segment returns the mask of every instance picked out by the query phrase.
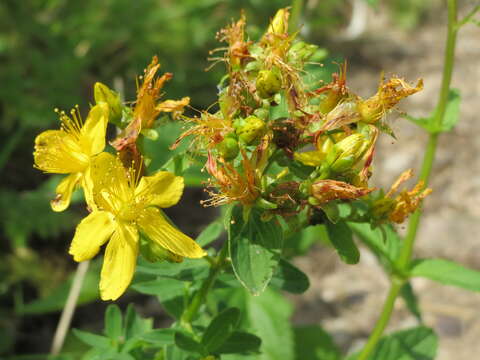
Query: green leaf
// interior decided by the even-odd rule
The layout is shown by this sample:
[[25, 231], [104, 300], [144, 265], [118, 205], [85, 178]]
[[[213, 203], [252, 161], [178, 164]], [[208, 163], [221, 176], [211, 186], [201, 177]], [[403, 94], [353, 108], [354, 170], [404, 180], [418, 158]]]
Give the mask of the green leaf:
[[246, 332], [234, 331], [222, 345], [218, 348], [216, 352], [222, 354], [245, 353], [258, 352], [261, 345], [261, 339], [257, 336]]
[[294, 328], [295, 340], [295, 359], [300, 360], [308, 359], [309, 360], [341, 360], [341, 353], [333, 341], [329, 334], [320, 327], [316, 325], [308, 325]]
[[284, 259], [281, 259], [278, 266], [275, 270], [270, 284], [273, 286], [282, 290], [297, 294], [300, 294], [304, 292], [308, 289], [310, 284], [307, 276], [299, 269]]
[[77, 329], [73, 329], [73, 333], [83, 342], [93, 347], [100, 348], [104, 349], [113, 347], [112, 341], [108, 338], [104, 336], [99, 335], [83, 331]]
[[176, 331], [173, 329], [156, 329], [146, 333], [141, 336], [141, 339], [145, 341], [156, 345], [157, 346], [162, 346], [167, 345], [174, 344], [175, 341], [174, 338]]
[[222, 223], [218, 221], [215, 221], [207, 226], [199, 235], [196, 240], [196, 241], [200, 246], [204, 247], [210, 243], [218, 238], [222, 233], [224, 229]]
[[447, 285], [451, 285], [463, 288], [472, 291], [480, 291], [480, 272], [478, 271], [466, 268], [459, 264], [448, 260], [440, 259], [424, 259], [415, 261], [412, 265], [410, 273], [411, 276], [424, 277]]
[[150, 295], [156, 295], [160, 297], [164, 301], [175, 298], [177, 296], [183, 293], [185, 288], [185, 284], [181, 281], [175, 279], [160, 277], [154, 280], [152, 280], [139, 282], [132, 285], [131, 288], [143, 294]]
[[166, 277], [184, 281], [193, 281], [207, 275], [209, 267], [207, 261], [202, 259], [184, 259], [184, 261], [180, 263], [159, 262], [151, 263], [140, 257], [136, 270], [136, 273]]
[[145, 319], [140, 317], [135, 310], [133, 304], [129, 304], [126, 313], [124, 323], [125, 323], [124, 330], [124, 335], [125, 339], [130, 339], [144, 334], [152, 330], [153, 320], [149, 318]]
[[231, 220], [228, 227], [228, 232], [229, 250], [234, 272], [241, 284], [247, 288], [254, 295], [258, 295], [265, 289], [272, 277], [279, 260], [283, 242], [283, 232], [275, 217], [267, 222], [261, 221], [259, 211], [252, 209], [249, 216], [248, 222], [244, 222], [242, 211], [242, 207], [238, 206], [232, 209]]
[[429, 117], [421, 117], [419, 118], [411, 116], [407, 114], [405, 114], [404, 117], [408, 120], [412, 122], [418, 126], [423, 128], [424, 129], [428, 132], [432, 132], [431, 127], [431, 118]]
[[181, 349], [185, 350], [186, 351], [206, 355], [206, 352], [203, 346], [187, 333], [177, 331], [174, 336], [175, 344], [177, 346]]
[[450, 131], [454, 128], [457, 123], [459, 119], [460, 105], [461, 95], [460, 97], [460, 92], [458, 89], [450, 88], [448, 96], [448, 100], [443, 120], [442, 127], [441, 131], [446, 132]]
[[294, 360], [294, 344], [293, 333], [289, 319], [292, 313], [292, 305], [281, 295], [269, 289], [259, 296], [250, 296], [246, 297], [248, 313], [248, 318], [254, 333], [262, 339], [262, 343], [260, 349], [261, 353], [257, 358], [261, 360]]
[[363, 243], [368, 246], [373, 253], [378, 257], [382, 264], [388, 268], [391, 268], [396, 260], [400, 252], [401, 240], [397, 233], [395, 231], [391, 225], [383, 225], [372, 230], [370, 224], [366, 223], [358, 223], [348, 222], [347, 224]]
[[110, 304], [107, 308], [105, 312], [105, 335], [113, 340], [118, 340], [122, 333], [122, 316], [120, 308], [114, 304]]
[[408, 282], [402, 286], [402, 287], [400, 291], [401, 296], [405, 302], [407, 307], [411, 313], [415, 316], [420, 323], [422, 322], [422, 318], [419, 306], [417, 297], [413, 290], [412, 285]]
[[364, 0], [367, 4], [374, 8], [377, 8], [379, 4], [379, 0]]
[[[397, 332], [383, 338], [379, 342], [375, 350], [367, 359], [370, 360], [433, 360], [436, 354], [438, 341], [437, 337], [431, 329], [426, 327], [418, 327], [411, 329]], [[356, 360], [359, 354], [348, 357], [348, 360]]]
[[342, 261], [348, 264], [354, 264], [358, 263], [360, 258], [360, 254], [358, 249], [353, 239], [353, 234], [352, 232], [345, 222], [342, 221], [335, 224], [329, 223], [328, 221], [326, 225], [328, 234], [331, 242], [337, 251]]
[[205, 331], [201, 341], [201, 343], [209, 353], [214, 353], [229, 337], [237, 325], [239, 320], [240, 314], [239, 309], [235, 308], [228, 308], [217, 315], [211, 322]]
[[451, 88], [449, 91], [447, 102], [443, 119], [442, 118], [442, 123], [438, 125], [434, 123], [436, 116], [435, 110], [429, 117], [425, 118], [417, 118], [407, 115], [404, 117], [421, 127], [425, 129], [427, 132], [432, 133], [448, 132], [452, 130], [455, 126], [459, 120], [460, 104], [461, 98], [459, 90]]
[[[185, 304], [184, 298], [186, 294], [186, 290], [187, 286], [186, 283], [175, 279], [167, 278], [159, 278], [154, 280], [136, 283], [130, 287], [142, 293], [150, 295], [156, 295], [164, 308], [172, 317], [179, 318], [183, 311]], [[196, 284], [192, 287], [195, 288], [200, 284]]]

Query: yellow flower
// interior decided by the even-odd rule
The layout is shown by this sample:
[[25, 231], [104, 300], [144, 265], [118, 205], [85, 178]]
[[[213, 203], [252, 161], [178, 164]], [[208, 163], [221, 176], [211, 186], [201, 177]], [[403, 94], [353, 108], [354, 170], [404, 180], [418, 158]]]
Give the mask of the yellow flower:
[[141, 232], [158, 245], [174, 254], [184, 257], [199, 258], [207, 254], [192, 239], [175, 228], [166, 218], [160, 209], [175, 205], [181, 197], [184, 185], [182, 177], [178, 177], [169, 172], [161, 171], [151, 176], [139, 178], [132, 168], [127, 172], [117, 157], [107, 153], [102, 153], [96, 157], [92, 164], [91, 174], [94, 187], [94, 198], [97, 208], [79, 223], [76, 230], [69, 252], [78, 263], [92, 258], [99, 252], [101, 246], [109, 240], [105, 253], [100, 283], [100, 292], [102, 300], [115, 300], [121, 296], [130, 283], [134, 273], [139, 246], [139, 232]]
[[104, 103], [92, 107], [84, 124], [77, 107], [73, 108], [69, 117], [64, 111], [59, 113], [61, 124], [61, 130], [50, 130], [43, 132], [36, 137], [34, 156], [35, 167], [48, 173], [70, 174], [56, 187], [56, 197], [51, 202], [51, 206], [54, 211], [63, 211], [69, 206], [72, 193], [76, 185], [80, 184], [84, 190], [86, 200], [90, 207], [93, 207], [92, 190], [90, 175], [90, 165], [92, 157], [103, 151], [105, 144], [105, 138], [109, 112], [108, 106]]

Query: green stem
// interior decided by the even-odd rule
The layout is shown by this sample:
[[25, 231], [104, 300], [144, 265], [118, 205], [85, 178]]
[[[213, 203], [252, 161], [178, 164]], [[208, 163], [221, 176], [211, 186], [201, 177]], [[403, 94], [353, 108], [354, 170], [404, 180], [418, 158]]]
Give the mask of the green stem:
[[383, 332], [389, 321], [394, 307], [395, 301], [398, 295], [403, 284], [403, 281], [395, 280], [391, 281], [391, 286], [383, 307], [380, 317], [377, 321], [376, 325], [362, 351], [358, 356], [357, 360], [366, 360], [371, 353], [375, 348], [383, 333]]
[[303, 4], [303, 0], [293, 0], [292, 5], [291, 15], [290, 22], [290, 27], [291, 31], [297, 31], [299, 24], [302, 12]]
[[[458, 26], [457, 21], [457, 0], [447, 0], [448, 10], [448, 28], [445, 52], [444, 57], [444, 65], [442, 81], [438, 104], [434, 116], [430, 121], [433, 129], [441, 129], [448, 101], [451, 79], [454, 66], [454, 56]], [[374, 350], [383, 333], [383, 332], [389, 321], [396, 299], [403, 284], [403, 281], [396, 278], [392, 278], [391, 287], [383, 308], [381, 315], [376, 325], [365, 346], [359, 356], [357, 360], [366, 360]], [[409, 222], [407, 234], [404, 240], [400, 255], [397, 262], [397, 268], [403, 273], [408, 273], [408, 269], [410, 265], [417, 232], [420, 221], [421, 214], [418, 209], [412, 216]], [[429, 135], [429, 139], [424, 156], [419, 179], [424, 181], [424, 186], [427, 186], [433, 165], [435, 157], [439, 133], [433, 130]]]
[[[441, 87], [437, 109], [434, 116], [431, 121], [435, 128], [441, 128], [447, 106], [454, 63], [454, 59], [457, 31], [457, 4], [456, 0], [447, 0], [448, 8], [448, 29], [445, 53], [444, 58], [444, 67]], [[411, 217], [408, 227], [407, 234], [404, 241], [404, 245], [400, 254], [398, 262], [399, 268], [405, 270], [409, 267], [418, 228], [420, 221], [421, 214], [418, 209]], [[427, 186], [433, 165], [438, 141], [438, 133], [430, 133], [428, 142], [421, 169], [420, 180], [424, 181], [424, 186]]]
[[213, 285], [225, 262], [228, 247], [226, 242], [225, 242], [217, 258], [215, 264], [211, 268], [208, 276], [203, 283], [199, 291], [195, 294], [190, 303], [183, 313], [181, 320], [182, 325], [187, 328], [190, 328], [190, 324], [192, 320], [197, 313], [201, 305], [204, 304], [208, 293]]

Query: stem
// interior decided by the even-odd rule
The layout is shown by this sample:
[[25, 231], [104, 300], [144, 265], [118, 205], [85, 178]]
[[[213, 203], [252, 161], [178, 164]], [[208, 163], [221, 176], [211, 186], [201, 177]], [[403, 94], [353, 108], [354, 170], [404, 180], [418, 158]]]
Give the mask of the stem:
[[[454, 64], [454, 56], [458, 26], [457, 21], [457, 0], [447, 0], [448, 10], [448, 25], [446, 45], [444, 57], [444, 65], [442, 81], [438, 104], [434, 116], [430, 121], [434, 129], [441, 129], [448, 101], [451, 80]], [[390, 318], [394, 304], [404, 281], [397, 278], [392, 278], [390, 291], [384, 304], [381, 315], [377, 322], [375, 327], [366, 344], [359, 356], [357, 360], [366, 360], [374, 350]], [[407, 232], [400, 255], [397, 261], [398, 268], [401, 273], [408, 273], [409, 268], [421, 215], [420, 211], [416, 210], [409, 221]], [[420, 180], [424, 181], [424, 186], [427, 186], [433, 165], [437, 146], [439, 133], [435, 131], [430, 132], [428, 142], [424, 156], [420, 174]]]
[[[457, 4], [456, 0], [447, 0], [448, 8], [448, 28], [446, 46], [444, 58], [444, 67], [441, 87], [437, 109], [434, 116], [431, 121], [436, 128], [440, 128], [443, 121], [448, 100], [451, 80], [454, 64], [454, 56], [457, 32]], [[399, 268], [405, 270], [408, 268], [412, 254], [420, 219], [421, 214], [418, 209], [412, 216], [408, 226], [407, 234], [405, 238], [404, 243], [398, 262]], [[425, 186], [427, 186], [433, 165], [438, 141], [438, 133], [430, 133], [428, 142], [421, 169], [420, 180], [424, 181]]]
[[382, 335], [384, 330], [388, 323], [394, 307], [395, 301], [398, 295], [403, 284], [404, 281], [394, 280], [391, 282], [391, 286], [383, 307], [380, 317], [377, 321], [375, 327], [362, 351], [358, 356], [357, 360], [366, 360], [370, 354], [375, 348], [378, 342]]
[[51, 355], [58, 355], [61, 350], [73, 316], [85, 276], [89, 266], [90, 261], [80, 262], [75, 273], [65, 306], [63, 310], [55, 333], [50, 352]]
[[303, 0], [293, 0], [291, 13], [290, 24], [289, 24], [292, 31], [296, 31], [298, 28], [301, 16], [303, 5]]
[[225, 242], [217, 258], [215, 264], [211, 268], [209, 274], [207, 278], [203, 283], [200, 289], [194, 296], [192, 300], [182, 315], [181, 322], [184, 326], [188, 328], [190, 327], [190, 323], [198, 311], [200, 307], [205, 301], [207, 295], [212, 286], [216, 279], [224, 264], [227, 253], [227, 243]]

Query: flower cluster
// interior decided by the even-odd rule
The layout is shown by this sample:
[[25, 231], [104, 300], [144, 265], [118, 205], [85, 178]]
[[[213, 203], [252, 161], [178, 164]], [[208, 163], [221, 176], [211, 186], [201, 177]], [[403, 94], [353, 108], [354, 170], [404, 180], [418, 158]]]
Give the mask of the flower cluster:
[[[195, 117], [182, 117], [190, 126], [179, 138], [173, 147], [186, 138], [190, 139], [193, 150], [206, 158], [206, 169], [211, 176], [208, 183], [209, 200], [203, 202], [207, 206], [239, 202], [247, 215], [252, 206], [263, 209], [265, 217], [275, 214], [287, 217], [297, 214], [306, 209], [311, 214], [320, 211], [332, 201], [345, 202], [365, 197], [374, 190], [367, 185], [372, 172], [372, 164], [377, 139], [382, 132], [393, 135], [385, 119], [387, 114], [404, 98], [421, 90], [423, 86], [422, 79], [414, 86], [399, 78], [381, 79], [377, 92], [365, 100], [348, 89], [346, 78], [347, 67], [345, 62], [329, 84], [318, 83], [313, 87], [305, 82], [306, 66], [312, 64], [320, 51], [316, 46], [297, 40], [296, 34], [288, 31], [289, 9], [280, 9], [259, 41], [249, 40], [245, 32], [246, 20], [244, 15], [216, 35], [219, 40], [228, 43], [222, 56], [212, 59], [225, 63], [228, 72], [219, 85], [218, 110], [213, 113], [205, 111]], [[375, 203], [371, 202], [370, 215], [374, 214], [378, 222], [388, 221], [401, 222], [418, 207], [430, 190], [423, 190], [423, 183], [419, 183], [411, 192], [403, 192], [396, 198], [390, 197], [397, 186]]]
[[[217, 38], [228, 45], [216, 60], [226, 64], [227, 73], [219, 84], [217, 112], [202, 111], [197, 117], [183, 116], [183, 111], [190, 101], [188, 97], [178, 100], [160, 100], [164, 83], [172, 78], [172, 74], [157, 75], [160, 65], [156, 56], [137, 82], [137, 98], [130, 107], [122, 103], [119, 95], [99, 82], [94, 87], [95, 103], [84, 122], [77, 105], [70, 113], [56, 110], [62, 124], [60, 130], [47, 130], [35, 139], [34, 165], [41, 171], [68, 175], [57, 186], [55, 199], [51, 203], [53, 211], [64, 211], [69, 205], [75, 187], [82, 187], [90, 214], [78, 225], [69, 251], [76, 261], [90, 260], [107, 241], [99, 291], [103, 300], [115, 300], [125, 291], [133, 277], [137, 256], [140, 251], [148, 260], [182, 261], [183, 257], [200, 258], [206, 253], [190, 238], [174, 227], [160, 209], [175, 205], [181, 198], [184, 186], [183, 178], [166, 171], [158, 171], [147, 177], [139, 140], [144, 136], [156, 138], [155, 121], [161, 113], [170, 113], [174, 120], [184, 119], [188, 127], [171, 147], [189, 138], [191, 151], [205, 160], [205, 167], [210, 176], [206, 189], [210, 196], [204, 206], [240, 203], [246, 220], [254, 207], [260, 210], [262, 220], [267, 221], [277, 214], [287, 219], [304, 213], [312, 224], [335, 204], [349, 204], [361, 198], [368, 207], [365, 217], [374, 225], [389, 222], [401, 223], [420, 206], [421, 202], [431, 191], [420, 181], [411, 191], [403, 190], [395, 197], [401, 184], [413, 176], [411, 171], [406, 171], [385, 195], [368, 186], [376, 144], [381, 133], [393, 134], [385, 119], [387, 114], [404, 98], [421, 90], [423, 85], [421, 80], [414, 86], [397, 77], [381, 80], [377, 92], [365, 100], [347, 88], [347, 67], [344, 63], [328, 84], [318, 82], [312, 85], [306, 82], [307, 66], [315, 65], [322, 51], [316, 46], [297, 40], [296, 34], [288, 31], [289, 9], [280, 9], [259, 41], [249, 40], [245, 32], [245, 16], [218, 32]], [[109, 143], [117, 155], [106, 152], [106, 135], [108, 122], [120, 128], [117, 138]]]
[[[178, 230], [160, 209], [175, 205], [181, 198], [184, 186], [183, 178], [166, 171], [159, 171], [149, 176], [144, 176], [145, 171], [142, 155], [137, 147], [137, 140], [143, 132], [152, 128], [154, 121], [161, 112], [168, 112], [178, 116], [190, 99], [158, 101], [162, 85], [173, 75], [169, 74], [156, 78], [159, 65], [155, 57], [143, 76], [143, 83], [139, 86], [137, 99], [132, 108], [123, 105], [118, 94], [101, 83], [95, 84], [94, 91], [96, 104], [91, 108], [84, 122], [77, 105], [69, 114], [57, 110], [61, 123], [61, 130], [49, 130], [42, 133], [35, 139], [34, 161], [37, 168], [48, 173], [68, 174], [56, 188], [57, 195], [51, 203], [53, 211], [64, 211], [69, 205], [72, 194], [76, 187], [82, 187], [90, 213], [77, 227], [69, 252], [77, 262], [92, 259], [99, 251], [101, 246], [107, 243], [100, 281], [100, 292], [102, 300], [115, 300], [123, 293], [130, 283], [134, 273], [138, 252], [142, 251], [147, 259], [154, 261], [163, 260], [178, 262], [184, 257], [197, 258], [204, 256], [205, 252], [189, 237]], [[118, 152], [116, 156], [106, 152], [106, 130], [109, 122], [123, 128], [118, 138], [110, 143]]]

